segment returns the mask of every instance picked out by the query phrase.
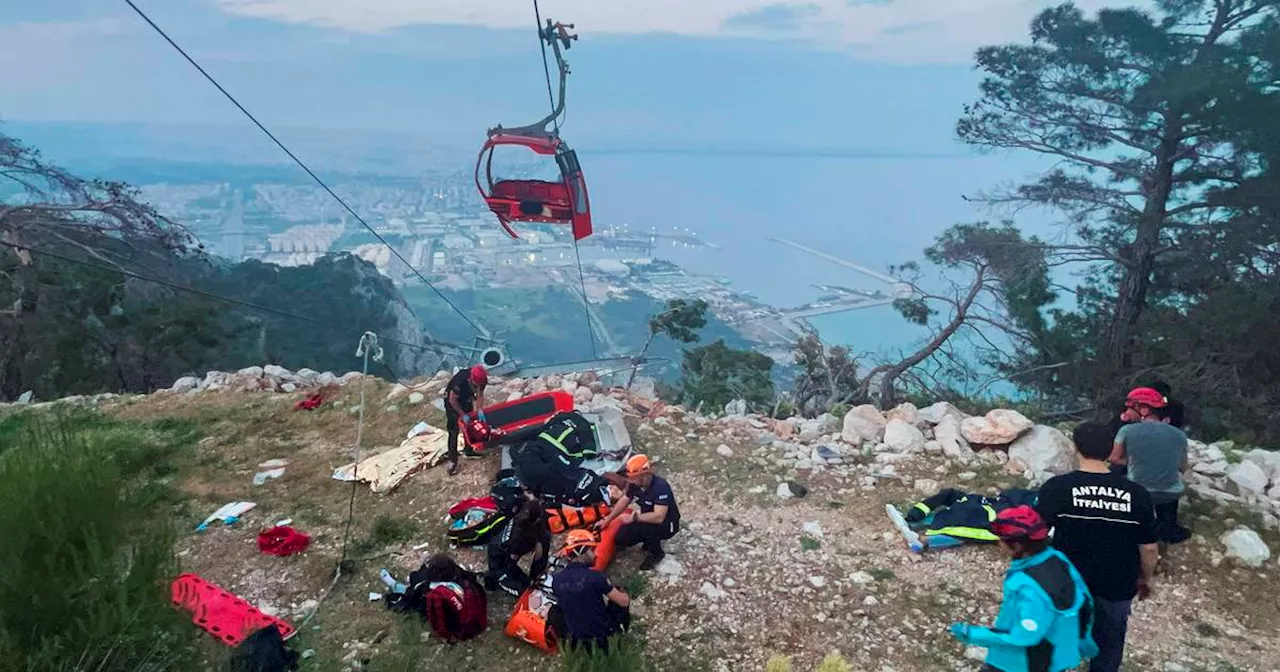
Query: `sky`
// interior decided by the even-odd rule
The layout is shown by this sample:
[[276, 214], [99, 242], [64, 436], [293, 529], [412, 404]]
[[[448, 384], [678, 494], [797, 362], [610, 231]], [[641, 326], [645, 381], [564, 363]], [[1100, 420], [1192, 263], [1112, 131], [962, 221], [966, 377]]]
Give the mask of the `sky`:
[[[955, 121], [979, 93], [972, 55], [982, 45], [1027, 41], [1029, 22], [1052, 0], [647, 0], [629, 3], [594, 0], [540, 0], [541, 16], [574, 24], [581, 37], [566, 54], [572, 69], [563, 133], [584, 160], [598, 222], [689, 226], [726, 248], [698, 263], [773, 302], [795, 304], [814, 297], [808, 286], [818, 282], [870, 286], [766, 241], [777, 234], [875, 268], [916, 258], [935, 236], [954, 222], [1001, 218], [960, 198], [1042, 170], [1033, 158], [1015, 155], [980, 156], [954, 140]], [[408, 172], [438, 159], [424, 148], [441, 144], [474, 156], [489, 126], [530, 124], [544, 114], [548, 104], [531, 0], [135, 0], [141, 8], [314, 168], [333, 171], [371, 160]], [[161, 156], [180, 160], [285, 161], [284, 157], [121, 0], [13, 0], [0, 6], [0, 119], [57, 157]], [[1154, 0], [1076, 0], [1080, 8], [1154, 4]], [[851, 334], [890, 329], [853, 320], [843, 330]], [[1048, 224], [1032, 212], [1018, 221], [1034, 231]]]
[[[578, 143], [626, 147], [658, 144], [872, 148], [906, 152], [949, 151], [953, 121], [976, 87], [971, 55], [981, 45], [1025, 40], [1030, 19], [1051, 2], [1044, 0], [820, 0], [788, 3], [757, 0], [648, 0], [632, 3], [591, 0], [541, 0], [542, 16], [574, 23], [582, 36], [568, 53], [572, 71], [567, 120]], [[445, 140], [483, 125], [530, 123], [543, 112], [546, 98], [531, 3], [522, 0], [136, 0], [140, 6], [271, 127], [408, 132]], [[236, 112], [120, 0], [17, 0], [0, 4], [0, 60], [11, 65], [0, 70], [0, 119], [19, 120], [237, 126]], [[1094, 9], [1105, 0], [1078, 0], [1081, 8]]]

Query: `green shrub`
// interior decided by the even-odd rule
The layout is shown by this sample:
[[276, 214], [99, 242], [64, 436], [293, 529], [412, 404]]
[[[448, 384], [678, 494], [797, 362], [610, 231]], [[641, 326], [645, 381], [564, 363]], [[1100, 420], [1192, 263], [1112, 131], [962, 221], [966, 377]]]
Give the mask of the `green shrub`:
[[560, 654], [560, 672], [642, 672], [646, 669], [642, 643], [635, 635], [614, 635], [607, 651], [583, 648], [567, 645], [562, 646]]
[[814, 672], [853, 672], [853, 669], [838, 652], [832, 651], [819, 663]]
[[166, 487], [141, 478], [172, 454], [177, 445], [163, 440], [162, 433], [114, 422], [92, 413], [53, 419], [25, 413], [17, 430], [8, 433], [0, 457], [0, 626], [0, 660], [25, 662], [31, 670], [190, 670], [192, 626], [169, 602], [167, 584], [179, 571], [172, 549], [174, 534], [167, 507], [171, 498]]

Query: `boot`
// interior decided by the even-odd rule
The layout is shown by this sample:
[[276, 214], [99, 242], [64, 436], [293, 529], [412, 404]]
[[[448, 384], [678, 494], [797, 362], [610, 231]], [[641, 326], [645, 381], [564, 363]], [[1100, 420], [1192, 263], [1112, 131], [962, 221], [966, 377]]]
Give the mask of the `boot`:
[[665, 553], [660, 546], [657, 549], [649, 552], [638, 568], [641, 571], [649, 571], [654, 569], [661, 561], [665, 557]]

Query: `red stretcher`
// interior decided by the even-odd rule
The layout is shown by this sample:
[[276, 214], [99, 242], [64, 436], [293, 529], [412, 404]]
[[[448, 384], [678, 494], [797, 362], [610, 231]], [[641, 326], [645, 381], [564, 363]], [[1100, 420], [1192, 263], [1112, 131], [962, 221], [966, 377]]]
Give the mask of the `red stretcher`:
[[487, 444], [497, 439], [509, 437], [529, 428], [541, 426], [558, 413], [574, 410], [574, 400], [572, 395], [562, 390], [557, 390], [532, 395], [518, 399], [487, 406], [483, 409], [487, 421], [481, 423], [474, 417], [469, 425], [459, 419], [461, 434], [474, 451], [483, 451]]
[[186, 573], [177, 577], [171, 584], [171, 599], [175, 606], [191, 614], [194, 623], [229, 646], [236, 647], [250, 635], [267, 626], [275, 626], [284, 640], [292, 637], [296, 631], [294, 627], [280, 619], [265, 614], [244, 600], [194, 574]]

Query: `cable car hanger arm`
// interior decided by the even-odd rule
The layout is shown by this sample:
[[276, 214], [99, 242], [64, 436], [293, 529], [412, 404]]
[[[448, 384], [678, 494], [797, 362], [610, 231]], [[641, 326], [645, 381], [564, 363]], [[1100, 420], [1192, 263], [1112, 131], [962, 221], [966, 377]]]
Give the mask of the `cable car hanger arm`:
[[526, 126], [511, 128], [505, 128], [500, 125], [487, 131], [489, 137], [501, 134], [528, 137], [550, 138], [557, 136], [556, 132], [546, 128], [564, 113], [567, 82], [567, 76], [570, 72], [569, 65], [563, 56], [561, 45], [566, 52], [571, 46], [572, 41], [579, 39], [578, 34], [570, 34], [569, 29], [574, 29], [574, 24], [564, 24], [547, 19], [545, 28], [539, 30], [539, 39], [552, 47], [559, 75], [559, 93], [557, 103], [547, 116], [535, 123]]

